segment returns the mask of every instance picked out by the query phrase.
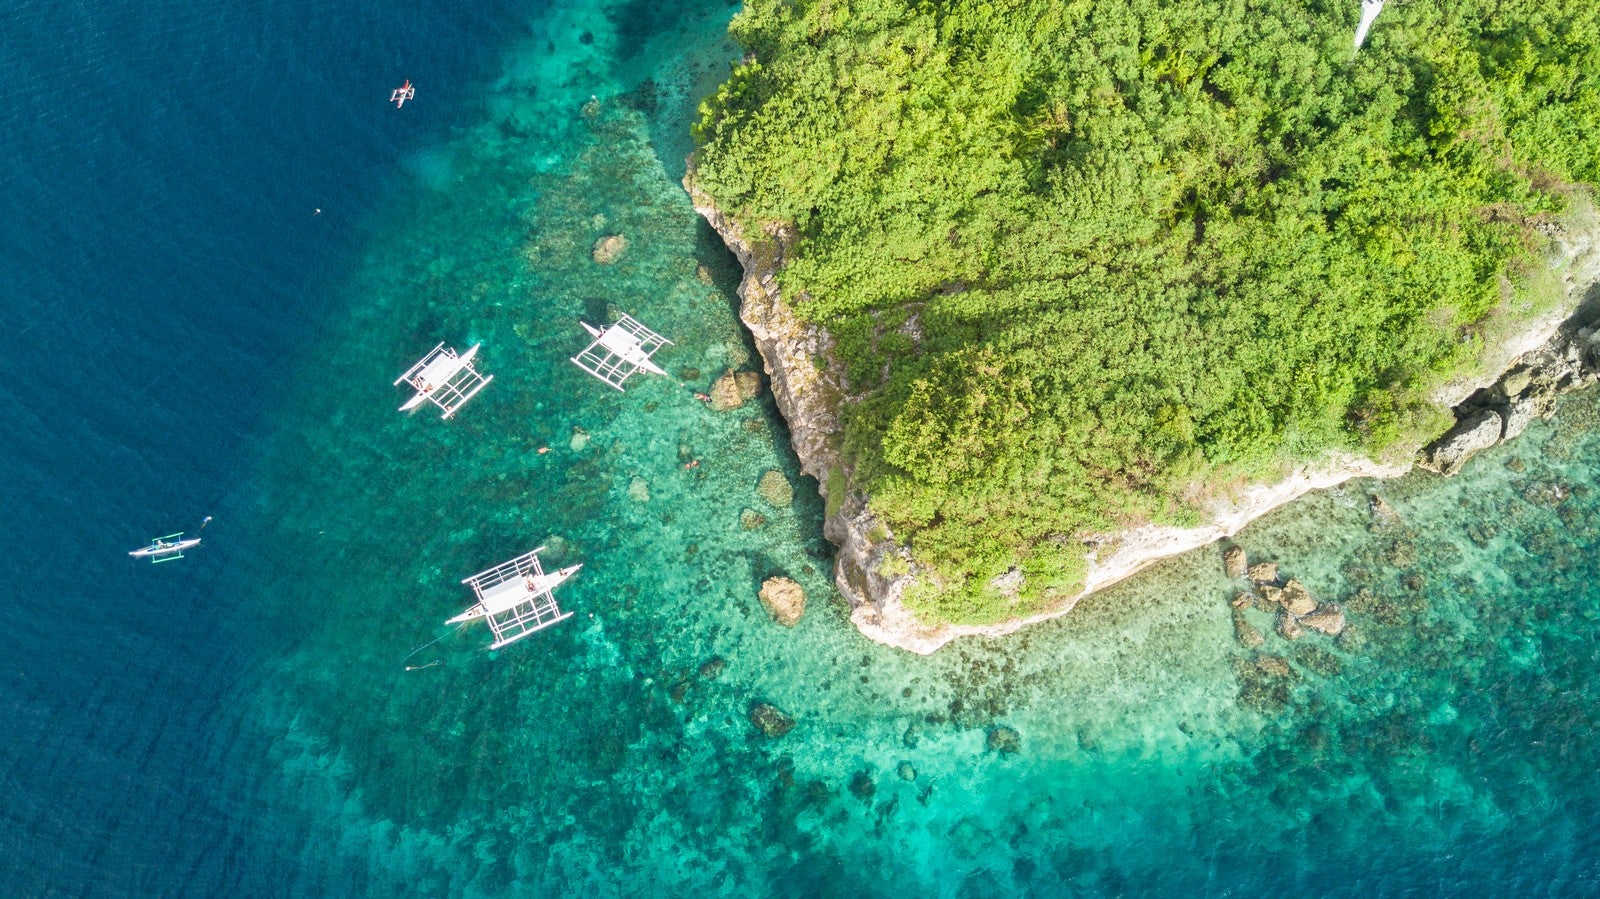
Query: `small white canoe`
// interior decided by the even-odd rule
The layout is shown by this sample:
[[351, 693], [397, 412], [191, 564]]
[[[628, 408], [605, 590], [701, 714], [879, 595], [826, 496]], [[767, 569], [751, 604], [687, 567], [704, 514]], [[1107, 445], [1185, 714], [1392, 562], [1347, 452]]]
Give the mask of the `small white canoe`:
[[175, 539], [181, 538], [181, 534], [155, 539], [151, 544], [145, 547], [129, 552], [130, 556], [136, 558], [150, 558], [154, 561], [164, 561], [170, 558], [181, 557], [182, 552], [201, 543], [201, 538]]

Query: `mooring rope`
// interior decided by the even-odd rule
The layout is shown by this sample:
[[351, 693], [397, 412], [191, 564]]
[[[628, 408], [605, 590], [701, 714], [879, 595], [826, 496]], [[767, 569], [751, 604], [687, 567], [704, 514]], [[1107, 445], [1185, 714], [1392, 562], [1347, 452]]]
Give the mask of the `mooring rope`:
[[405, 665], [404, 663], [421, 651], [438, 643], [457, 632], [469, 622], [462, 622], [455, 627], [431, 641], [421, 644], [416, 647], [402, 659], [405, 671], [421, 670], [443, 664], [443, 659], [436, 659], [422, 665]]

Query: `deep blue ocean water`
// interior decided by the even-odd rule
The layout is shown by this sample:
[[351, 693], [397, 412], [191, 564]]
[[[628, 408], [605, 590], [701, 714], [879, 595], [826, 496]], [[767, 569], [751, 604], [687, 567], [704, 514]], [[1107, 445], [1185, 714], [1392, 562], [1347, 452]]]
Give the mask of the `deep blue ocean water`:
[[[1555, 421], [1477, 460], [1458, 478], [1351, 484], [1269, 516], [1238, 541], [1349, 612], [1346, 636], [1237, 645], [1218, 551], [1198, 551], [1087, 601], [1070, 616], [1001, 641], [964, 641], [923, 659], [860, 638], [830, 586], [815, 485], [799, 477], [770, 404], [715, 414], [688, 396], [726, 369], [757, 366], [733, 315], [735, 268], [678, 188], [693, 107], [739, 53], [722, 35], [734, 8], [723, 3], [126, 4], [20, 4], [1, 17], [0, 208], [1, 503], [13, 547], [0, 562], [0, 886], [6, 895], [921, 895], [1579, 895], [1597, 892], [1599, 618], [1590, 573], [1600, 537], [1595, 394], [1569, 397]], [[441, 625], [467, 603], [460, 578], [539, 543], [586, 568], [561, 594], [575, 619], [500, 653], [483, 653], [487, 633]], [[575, 320], [635, 313], [677, 341], [659, 357], [688, 388], [658, 378], [614, 394], [565, 361], [584, 342]], [[394, 376], [438, 341], [478, 343], [495, 381], [455, 419], [398, 414]], [[795, 630], [777, 627], [754, 599], [761, 580], [780, 573], [803, 583], [811, 606]], [[125, 551], [212, 515], [202, 548], [172, 565], [133, 563]], [[773, 702], [798, 722], [786, 737], [760, 736], [746, 716], [755, 701]], [[773, 506], [754, 488], [773, 469], [797, 488], [793, 505]], [[630, 241], [615, 265], [596, 265], [590, 248], [612, 233]], [[419, 90], [403, 111], [383, 102], [405, 77]], [[990, 748], [999, 727], [1015, 730], [1018, 752]], [[1398, 516], [1373, 516], [1376, 493]]]

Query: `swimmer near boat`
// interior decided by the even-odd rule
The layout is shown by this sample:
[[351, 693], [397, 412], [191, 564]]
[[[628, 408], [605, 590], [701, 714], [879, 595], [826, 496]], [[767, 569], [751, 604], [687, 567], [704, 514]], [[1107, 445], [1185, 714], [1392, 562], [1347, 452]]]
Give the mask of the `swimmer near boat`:
[[394, 103], [398, 109], [403, 107], [404, 103], [408, 100], [414, 98], [415, 90], [411, 85], [407, 78], [402, 86], [392, 91], [390, 102]]
[[[183, 558], [184, 550], [200, 545], [201, 537], [185, 538], [183, 531], [153, 539], [149, 545], [128, 553], [133, 558], [148, 558], [154, 563], [172, 561]], [[202, 531], [213, 520], [212, 516], [206, 516], [197, 532]]]

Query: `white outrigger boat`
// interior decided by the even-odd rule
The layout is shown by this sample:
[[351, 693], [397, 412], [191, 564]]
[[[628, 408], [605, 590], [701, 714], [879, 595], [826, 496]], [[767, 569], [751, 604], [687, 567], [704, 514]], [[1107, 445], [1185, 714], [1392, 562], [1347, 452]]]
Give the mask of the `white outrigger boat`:
[[405, 102], [414, 98], [415, 94], [415, 89], [410, 83], [407, 78], [402, 86], [392, 91], [390, 102], [395, 104], [397, 108], [402, 108]]
[[401, 407], [399, 411], [410, 411], [426, 400], [432, 402], [443, 410], [442, 418], [447, 419], [493, 379], [492, 375], [484, 376], [475, 369], [473, 360], [482, 344], [477, 344], [461, 355], [440, 343], [396, 380], [393, 384], [407, 383], [418, 392]]
[[202, 542], [200, 537], [184, 539], [182, 531], [162, 537], [154, 538], [148, 546], [129, 552], [130, 556], [136, 558], [149, 558], [154, 564], [183, 558], [183, 551], [197, 546]]
[[545, 547], [541, 547], [467, 578], [462, 583], [471, 585], [478, 602], [464, 612], [448, 620], [446, 624], [457, 624], [484, 618], [496, 639], [487, 649], [495, 650], [568, 618], [573, 613], [561, 611], [552, 592], [554, 588], [575, 574], [582, 566], [576, 564], [549, 574], [544, 572], [537, 556]]
[[595, 338], [586, 348], [571, 360], [581, 368], [620, 391], [627, 379], [640, 370], [662, 375], [668, 374], [651, 360], [651, 356], [664, 345], [673, 345], [671, 341], [654, 332], [625, 313], [612, 325], [602, 330], [584, 322], [579, 323]]

